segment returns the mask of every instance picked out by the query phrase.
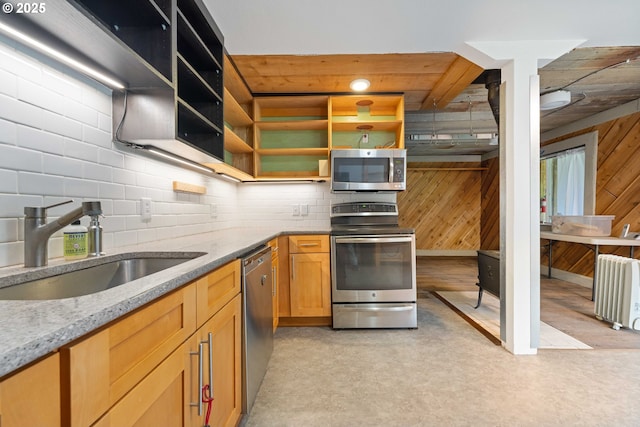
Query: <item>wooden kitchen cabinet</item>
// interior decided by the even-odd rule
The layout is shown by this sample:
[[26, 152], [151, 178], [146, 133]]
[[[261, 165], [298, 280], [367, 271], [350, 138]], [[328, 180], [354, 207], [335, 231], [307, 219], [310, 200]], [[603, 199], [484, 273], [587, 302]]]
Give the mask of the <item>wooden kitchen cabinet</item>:
[[41, 360], [5, 377], [0, 380], [0, 426], [5, 427], [39, 426], [44, 427], [53, 427], [61, 425], [60, 408], [60, 358], [57, 352]]
[[268, 244], [272, 251], [271, 253], [272, 269], [272, 292], [273, 322], [273, 331], [275, 332], [277, 328], [278, 324], [279, 314], [279, 300], [278, 277], [280, 269], [279, 266], [279, 249], [278, 238], [273, 238]]
[[241, 292], [241, 264], [240, 260], [234, 260], [200, 278], [196, 281], [197, 293], [197, 326], [200, 327], [216, 313], [234, 297]]
[[[198, 295], [198, 329], [195, 335], [197, 339], [195, 344], [191, 344], [191, 352], [197, 354], [201, 343], [203, 347], [203, 384], [209, 384], [209, 366], [212, 366], [213, 390], [214, 402], [209, 422], [210, 426], [235, 426], [241, 417], [242, 405], [242, 314], [241, 279], [241, 260], [235, 260], [210, 273], [197, 281]], [[192, 406], [188, 409], [190, 421], [188, 426], [203, 426], [206, 409], [199, 415], [197, 407]], [[191, 359], [191, 397], [198, 391], [198, 372], [197, 357]]]
[[93, 427], [161, 426], [189, 426], [190, 399], [198, 398], [189, 390], [190, 360], [193, 356], [189, 354], [189, 349], [197, 346], [195, 336], [181, 345], [154, 369], [95, 423]]
[[211, 163], [206, 165], [219, 173], [222, 173], [243, 181], [254, 181], [253, 140], [253, 120], [252, 115], [253, 97], [245, 82], [238, 72], [231, 59], [225, 54], [224, 63], [224, 122], [225, 126], [224, 139], [224, 163]]
[[61, 349], [61, 376], [63, 397], [62, 406], [63, 425], [82, 426], [90, 425], [97, 420], [137, 385], [196, 330], [196, 286], [188, 285], [143, 307], [89, 336]]
[[[332, 149], [350, 148], [373, 149], [396, 148], [404, 148], [404, 99], [402, 95], [346, 95], [330, 97], [331, 133]], [[364, 142], [362, 138], [365, 132], [368, 136], [368, 142]]]
[[[205, 411], [199, 415], [190, 402], [196, 403], [201, 397], [201, 387], [198, 380], [198, 363], [202, 363], [204, 373], [203, 384], [208, 384], [209, 359], [213, 368], [215, 406], [212, 413], [211, 426], [236, 425], [241, 413], [241, 293], [240, 260], [235, 260], [106, 326], [100, 330], [61, 349], [62, 424], [70, 426], [87, 426], [97, 422], [97, 426], [122, 426], [155, 425], [190, 426], [203, 425]], [[201, 342], [203, 347], [202, 358], [198, 357]]]
[[[222, 160], [224, 156], [224, 114], [223, 101], [224, 93], [223, 78], [224, 56], [223, 37], [201, 0], [178, 0], [174, 2], [161, 1], [157, 3], [153, 0], [134, 0], [134, 4], [143, 3], [156, 12], [148, 16], [162, 16], [175, 17], [174, 22], [168, 22], [162, 25], [149, 22], [149, 34], [160, 30], [166, 39], [146, 38], [144, 33], [134, 36], [135, 42], [143, 44], [150, 57], [155, 58], [154, 51], [159, 48], [168, 60], [168, 85], [148, 85], [131, 88], [126, 91], [114, 91], [112, 98], [113, 112], [113, 130], [121, 140], [145, 146], [149, 145], [201, 163], [211, 160], [211, 156]], [[91, 12], [100, 19], [110, 18], [115, 9], [130, 10], [109, 3], [92, 0], [83, 0]], [[121, 12], [130, 22], [135, 20], [129, 12]], [[129, 29], [120, 23], [116, 35]]]
[[[212, 366], [213, 392], [213, 404], [209, 422], [210, 426], [229, 427], [236, 426], [240, 420], [242, 408], [242, 297], [238, 293], [196, 332], [197, 341], [191, 344], [191, 353], [198, 353], [198, 348], [201, 343], [203, 347], [203, 358], [201, 362], [203, 366], [203, 385], [209, 384], [210, 372], [209, 366]], [[197, 356], [191, 358], [190, 392], [190, 396], [199, 396], [201, 392], [198, 388], [198, 361]], [[205, 404], [203, 410], [199, 416], [197, 406], [184, 407], [189, 413], [189, 426], [198, 427], [204, 425], [206, 410]]]
[[271, 96], [254, 98], [254, 141], [255, 177], [260, 178], [301, 178], [310, 179], [326, 177], [320, 167], [320, 163], [328, 162], [329, 157], [328, 118], [328, 96]]
[[331, 295], [330, 272], [329, 235], [299, 235], [289, 237], [289, 252], [290, 306], [292, 317], [331, 317]]

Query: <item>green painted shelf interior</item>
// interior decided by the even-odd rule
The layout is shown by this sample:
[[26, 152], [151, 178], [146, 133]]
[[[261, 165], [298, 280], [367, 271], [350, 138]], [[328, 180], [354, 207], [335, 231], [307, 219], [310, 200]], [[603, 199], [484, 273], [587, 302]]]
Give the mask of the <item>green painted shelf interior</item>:
[[290, 172], [303, 172], [318, 175], [319, 167], [319, 160], [327, 160], [327, 156], [311, 155], [285, 155], [281, 156], [261, 156], [260, 164], [261, 164], [261, 175], [267, 175], [271, 173]]
[[281, 148], [285, 149], [308, 148], [328, 148], [328, 130], [261, 130], [260, 149], [272, 149]]
[[[396, 142], [396, 132], [384, 131], [373, 132], [367, 131], [346, 131], [338, 132], [334, 131], [332, 134], [332, 146], [340, 148], [341, 147], [362, 148], [362, 149], [389, 146], [393, 146]], [[364, 133], [368, 133], [369, 137], [369, 142], [365, 144], [362, 143], [362, 137]]]

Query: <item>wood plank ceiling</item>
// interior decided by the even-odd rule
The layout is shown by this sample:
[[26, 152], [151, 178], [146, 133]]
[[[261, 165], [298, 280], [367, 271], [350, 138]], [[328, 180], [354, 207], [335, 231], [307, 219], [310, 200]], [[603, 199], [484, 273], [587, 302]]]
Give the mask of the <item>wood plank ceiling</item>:
[[411, 111], [432, 108], [435, 100], [439, 108], [443, 108], [466, 88], [484, 70], [454, 53], [425, 53], [420, 54], [321, 55], [302, 56], [298, 55], [234, 55], [232, 59], [254, 94], [268, 94], [287, 93], [294, 94], [317, 93], [349, 93], [349, 83], [356, 78], [367, 78], [371, 83], [370, 92], [405, 93], [405, 109]]
[[[366, 78], [371, 81], [370, 93], [405, 93], [406, 134], [442, 133], [497, 132], [497, 127], [487, 100], [487, 93], [482, 76], [482, 69], [459, 55], [449, 52], [409, 54], [289, 55], [233, 55], [232, 60], [254, 94], [350, 93], [349, 83], [356, 78]], [[539, 70], [541, 93], [563, 88], [571, 92], [571, 104], [563, 108], [541, 112], [541, 132], [545, 132], [640, 98], [640, 46], [630, 47], [583, 48], [575, 49]], [[459, 154], [477, 154], [496, 148], [475, 144], [450, 146], [428, 147], [424, 144], [408, 144], [410, 156], [413, 152], [420, 155]]]

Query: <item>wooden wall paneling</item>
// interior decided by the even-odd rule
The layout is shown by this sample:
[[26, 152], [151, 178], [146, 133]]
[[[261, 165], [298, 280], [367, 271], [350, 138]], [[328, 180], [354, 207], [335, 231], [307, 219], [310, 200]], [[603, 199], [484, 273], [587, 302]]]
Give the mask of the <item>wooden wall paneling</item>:
[[[578, 134], [597, 130], [599, 135], [598, 146], [598, 164], [596, 190], [596, 215], [616, 215], [612, 227], [612, 236], [619, 235], [624, 223], [630, 223], [632, 231], [640, 231], [640, 112], [604, 123], [558, 139], [565, 139]], [[554, 245], [553, 267], [588, 277], [593, 277], [593, 251], [582, 245], [559, 242]], [[601, 247], [601, 253], [614, 253], [624, 256], [629, 256], [629, 249], [614, 247]], [[636, 250], [634, 258], [639, 258], [640, 254]], [[542, 259], [545, 265], [547, 260], [546, 254]]]
[[[622, 132], [608, 132], [601, 140], [603, 144], [598, 143], [598, 164], [596, 188], [596, 195], [603, 191], [609, 191], [615, 196], [620, 194], [620, 185], [617, 186], [611, 185], [617, 181], [623, 183], [622, 187], [638, 175], [638, 172], [640, 163], [635, 156], [640, 156], [640, 120], [636, 119], [631, 127], [624, 126], [619, 128]], [[615, 138], [616, 143], [614, 148], [610, 152], [606, 154], [602, 152], [605, 146], [611, 146], [610, 138]], [[627, 119], [625, 124], [629, 124], [632, 121]], [[633, 159], [636, 165], [634, 168]]]
[[481, 195], [481, 212], [480, 235], [480, 248], [486, 250], [500, 250], [500, 199], [499, 182], [500, 178], [499, 163], [499, 156], [482, 162], [482, 166], [487, 169], [482, 172]]
[[638, 119], [631, 115], [604, 123], [594, 127], [593, 129], [598, 131], [598, 169], [600, 169], [602, 163], [606, 161], [618, 145], [619, 141], [625, 137]]
[[465, 170], [467, 168], [480, 166], [463, 163], [429, 164], [420, 165], [430, 170], [418, 170], [409, 168], [407, 174], [407, 191], [398, 194], [398, 202], [400, 214], [399, 220], [402, 225], [416, 229], [416, 248], [426, 250], [474, 250], [479, 248], [480, 200], [480, 170]]

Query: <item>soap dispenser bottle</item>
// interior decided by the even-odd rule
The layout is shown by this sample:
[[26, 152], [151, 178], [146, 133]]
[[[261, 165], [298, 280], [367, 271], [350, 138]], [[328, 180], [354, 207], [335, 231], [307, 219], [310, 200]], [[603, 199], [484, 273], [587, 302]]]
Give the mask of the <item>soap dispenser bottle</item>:
[[97, 257], [105, 254], [102, 250], [102, 234], [103, 230], [100, 224], [99, 219], [99, 215], [91, 216], [90, 224], [88, 228], [88, 255], [92, 257]]
[[86, 258], [88, 253], [88, 232], [87, 228], [81, 225], [80, 220], [77, 220], [63, 230], [63, 251], [65, 260], [73, 260]]

